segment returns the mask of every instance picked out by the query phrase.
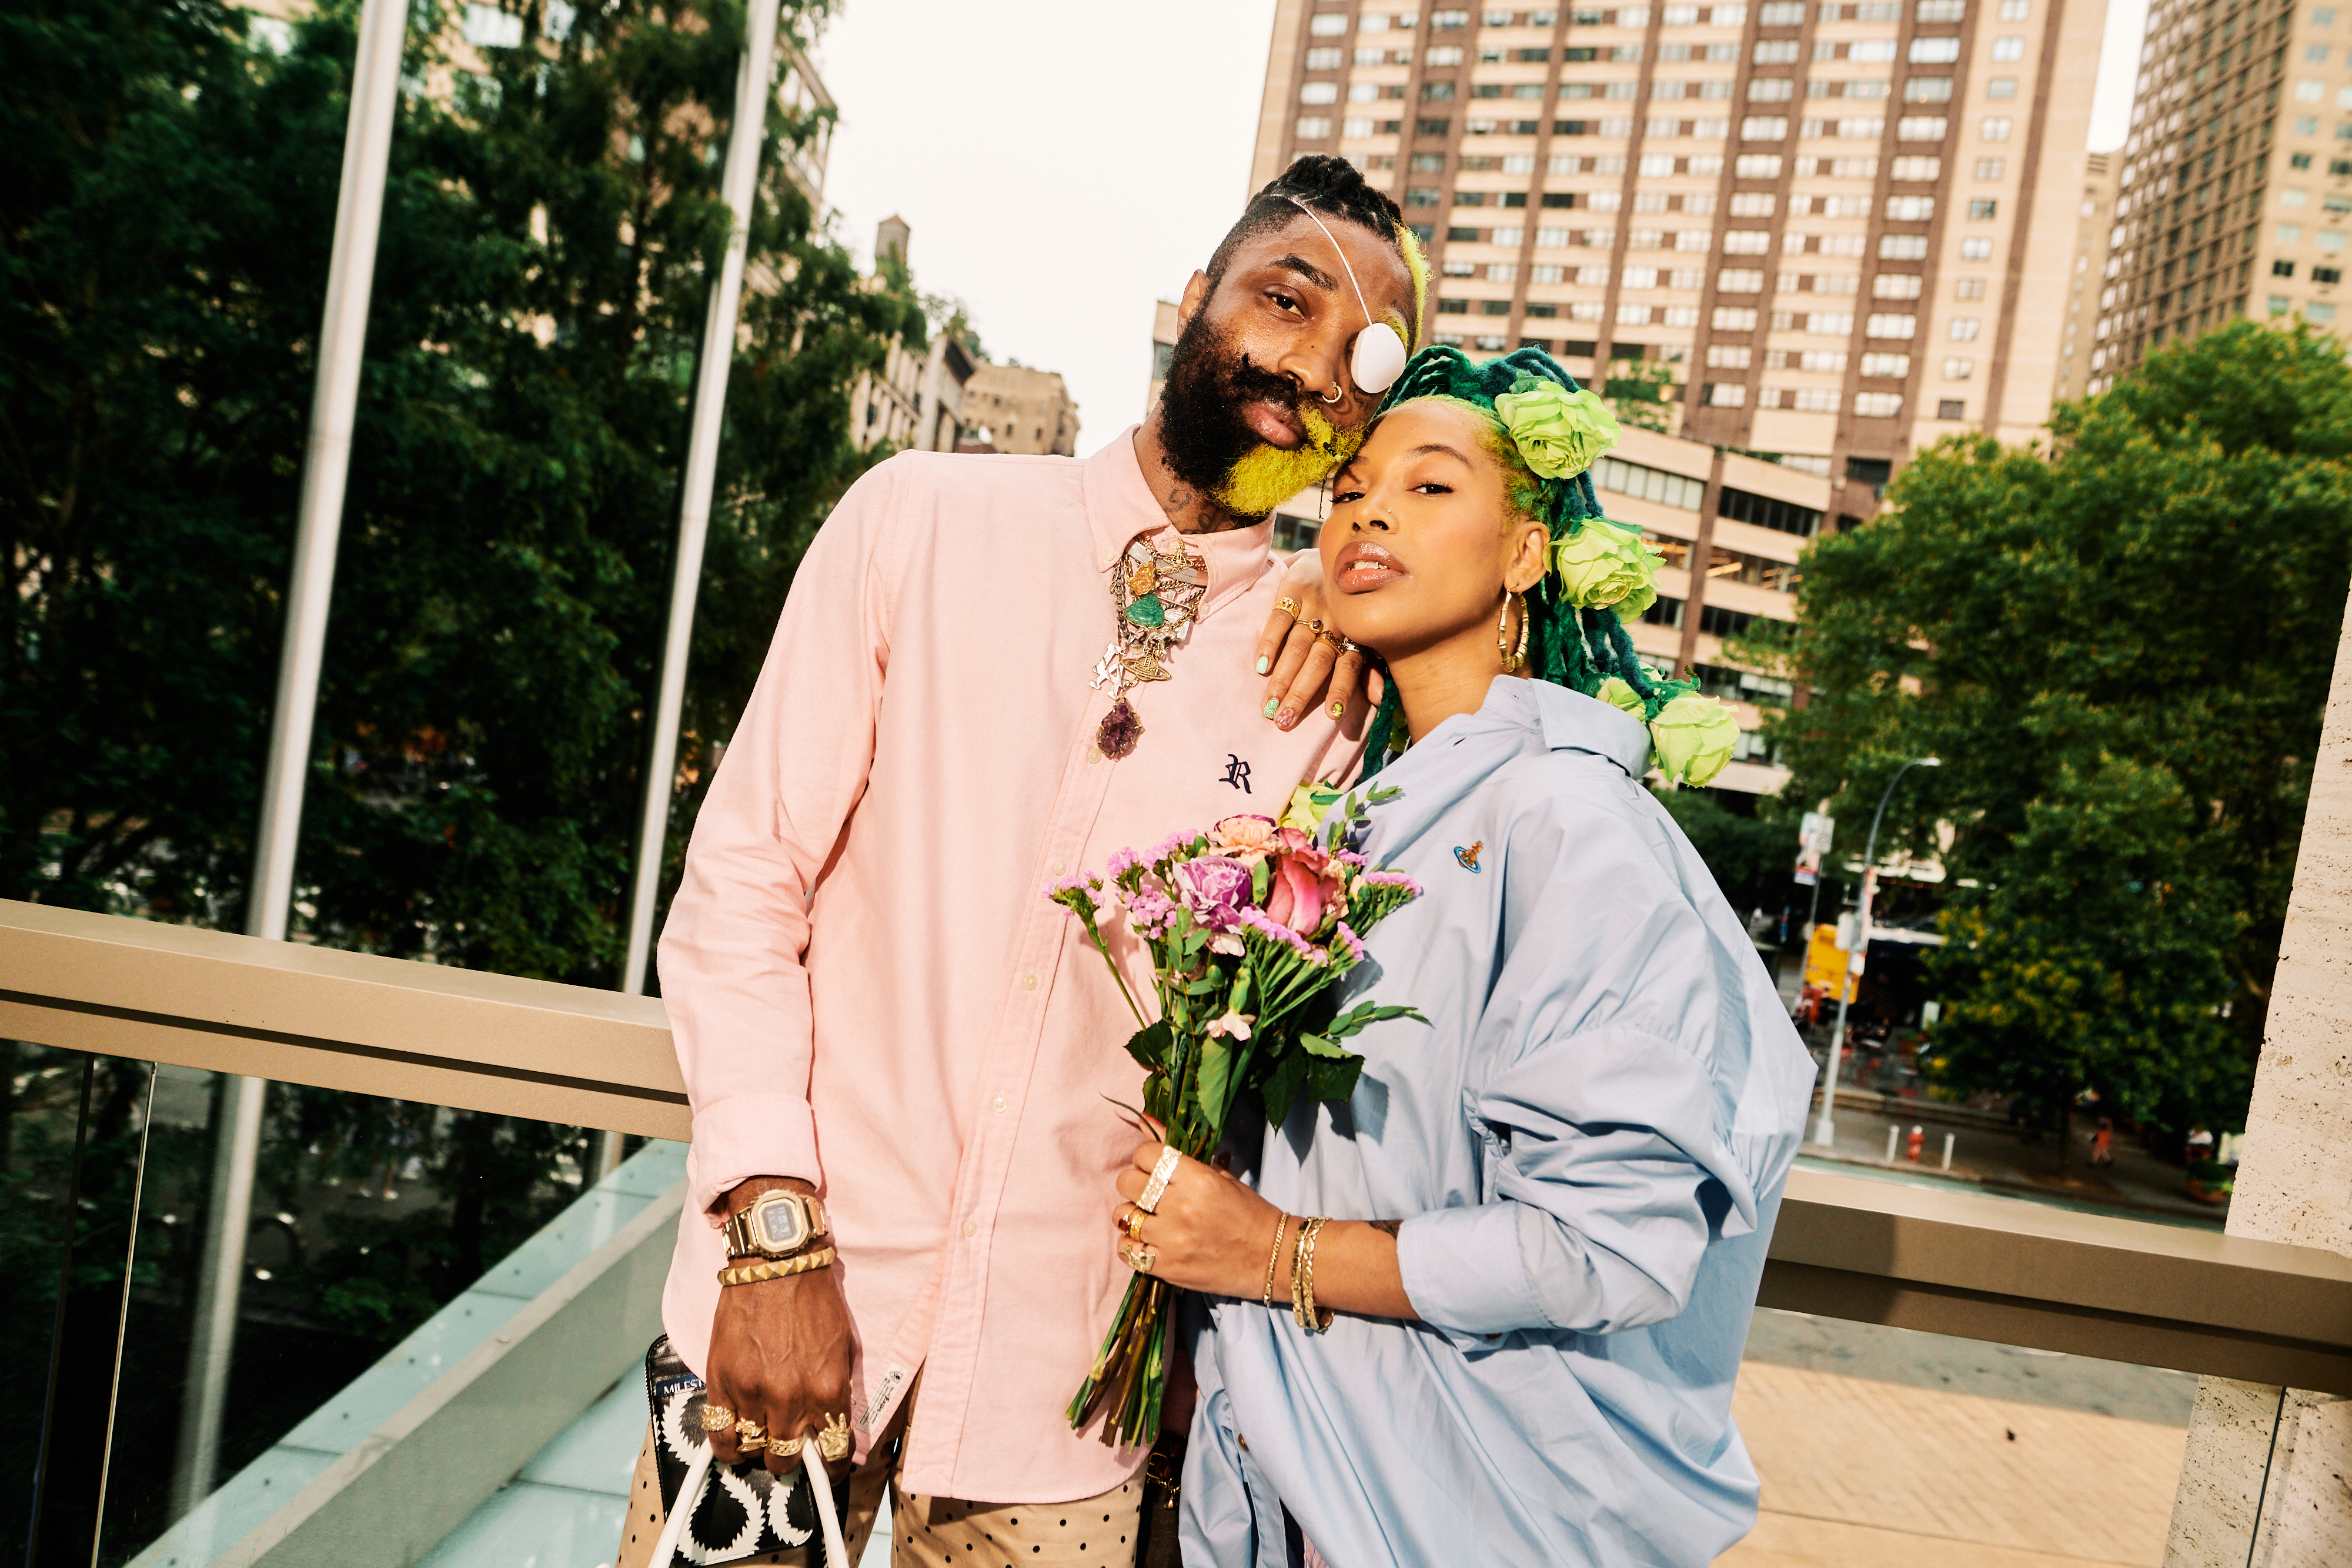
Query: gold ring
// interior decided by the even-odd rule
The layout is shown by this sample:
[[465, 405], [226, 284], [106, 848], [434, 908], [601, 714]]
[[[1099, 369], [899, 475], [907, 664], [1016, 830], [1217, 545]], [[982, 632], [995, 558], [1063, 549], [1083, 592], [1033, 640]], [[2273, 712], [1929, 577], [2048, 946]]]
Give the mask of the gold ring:
[[767, 1447], [768, 1451], [780, 1458], [788, 1459], [796, 1457], [803, 1447], [803, 1439], [798, 1437], [774, 1437], [768, 1440]]
[[1130, 1239], [1139, 1242], [1143, 1240], [1142, 1226], [1145, 1216], [1142, 1210], [1131, 1207], [1121, 1218], [1121, 1226]]
[[1297, 621], [1301, 613], [1301, 606], [1296, 600], [1286, 596], [1277, 599], [1275, 609]]
[[726, 1431], [736, 1424], [735, 1413], [722, 1406], [706, 1403], [699, 1411], [700, 1427], [707, 1433], [717, 1433]]
[[1124, 1242], [1119, 1249], [1119, 1257], [1134, 1272], [1144, 1274], [1150, 1274], [1156, 1265], [1156, 1249]]
[[736, 1425], [735, 1429], [741, 1443], [764, 1447], [766, 1429], [760, 1422], [742, 1418]]
[[1352, 651], [1353, 644], [1342, 634], [1332, 629], [1318, 632], [1318, 636], [1339, 652]]
[[745, 1457], [752, 1457], [766, 1451], [769, 1447], [769, 1440], [763, 1437], [743, 1437], [739, 1434], [739, 1454]]
[[829, 1463], [847, 1458], [853, 1446], [845, 1414], [835, 1414], [827, 1416], [824, 1424], [817, 1437], [818, 1450], [821, 1458]]

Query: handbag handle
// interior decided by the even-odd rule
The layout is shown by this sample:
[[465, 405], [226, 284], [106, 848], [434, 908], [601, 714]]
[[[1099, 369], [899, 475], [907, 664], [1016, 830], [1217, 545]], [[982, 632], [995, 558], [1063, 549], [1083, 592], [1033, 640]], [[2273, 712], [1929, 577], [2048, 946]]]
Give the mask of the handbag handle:
[[[712, 1449], [706, 1445], [692, 1461], [649, 1561], [653, 1568], [674, 1568], [676, 1552], [687, 1523], [699, 1503], [712, 1463]], [[799, 1450], [808, 1482], [812, 1486], [829, 1568], [852, 1568], [843, 1538], [831, 1483], [816, 1454], [814, 1443], [804, 1441]]]

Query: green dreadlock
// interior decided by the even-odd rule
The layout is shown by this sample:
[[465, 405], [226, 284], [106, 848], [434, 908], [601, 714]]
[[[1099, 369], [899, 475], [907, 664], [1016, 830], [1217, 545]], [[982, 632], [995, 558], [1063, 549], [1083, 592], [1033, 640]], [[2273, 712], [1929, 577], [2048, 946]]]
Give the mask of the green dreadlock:
[[[1549, 479], [1534, 472], [1496, 402], [1528, 391], [1528, 382], [1549, 382], [1572, 396], [1580, 390], [1573, 378], [1544, 350], [1528, 347], [1480, 364], [1450, 346], [1433, 346], [1415, 354], [1380, 405], [1376, 420], [1404, 402], [1435, 399], [1464, 405], [1481, 416], [1489, 428], [1488, 445], [1506, 469], [1507, 496], [1514, 509], [1545, 525], [1557, 549], [1595, 524], [1615, 529], [1604, 517], [1586, 463], [1574, 473]], [[1617, 607], [1577, 607], [1568, 601], [1559, 573], [1550, 570], [1524, 595], [1528, 623], [1528, 665], [1531, 675], [1591, 696], [1601, 696], [1606, 681], [1622, 681], [1641, 707], [1637, 716], [1646, 724], [1675, 700], [1697, 693], [1697, 682], [1660, 680], [1639, 660]], [[1394, 679], [1384, 679], [1385, 692], [1368, 731], [1367, 777], [1385, 762], [1401, 716], [1401, 700]]]

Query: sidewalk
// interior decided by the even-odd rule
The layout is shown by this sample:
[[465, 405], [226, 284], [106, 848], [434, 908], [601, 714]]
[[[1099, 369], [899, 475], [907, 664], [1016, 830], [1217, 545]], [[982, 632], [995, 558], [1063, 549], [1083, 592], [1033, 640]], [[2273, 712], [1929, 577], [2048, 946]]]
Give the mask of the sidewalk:
[[2161, 1561], [2196, 1380], [2169, 1372], [1768, 1311], [1759, 1312], [1735, 1396], [1735, 1413], [1762, 1480], [1761, 1512], [1754, 1532], [1718, 1561], [1718, 1568], [2155, 1568]]

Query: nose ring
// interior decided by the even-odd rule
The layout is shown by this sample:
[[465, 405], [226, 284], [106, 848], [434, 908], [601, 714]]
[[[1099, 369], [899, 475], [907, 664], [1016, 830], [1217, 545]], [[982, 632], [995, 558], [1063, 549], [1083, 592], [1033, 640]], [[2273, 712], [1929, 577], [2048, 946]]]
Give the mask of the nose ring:
[[1345, 395], [1344, 390], [1336, 384], [1330, 395], [1321, 397], [1320, 401], [1328, 405], [1334, 405], [1342, 401]]

